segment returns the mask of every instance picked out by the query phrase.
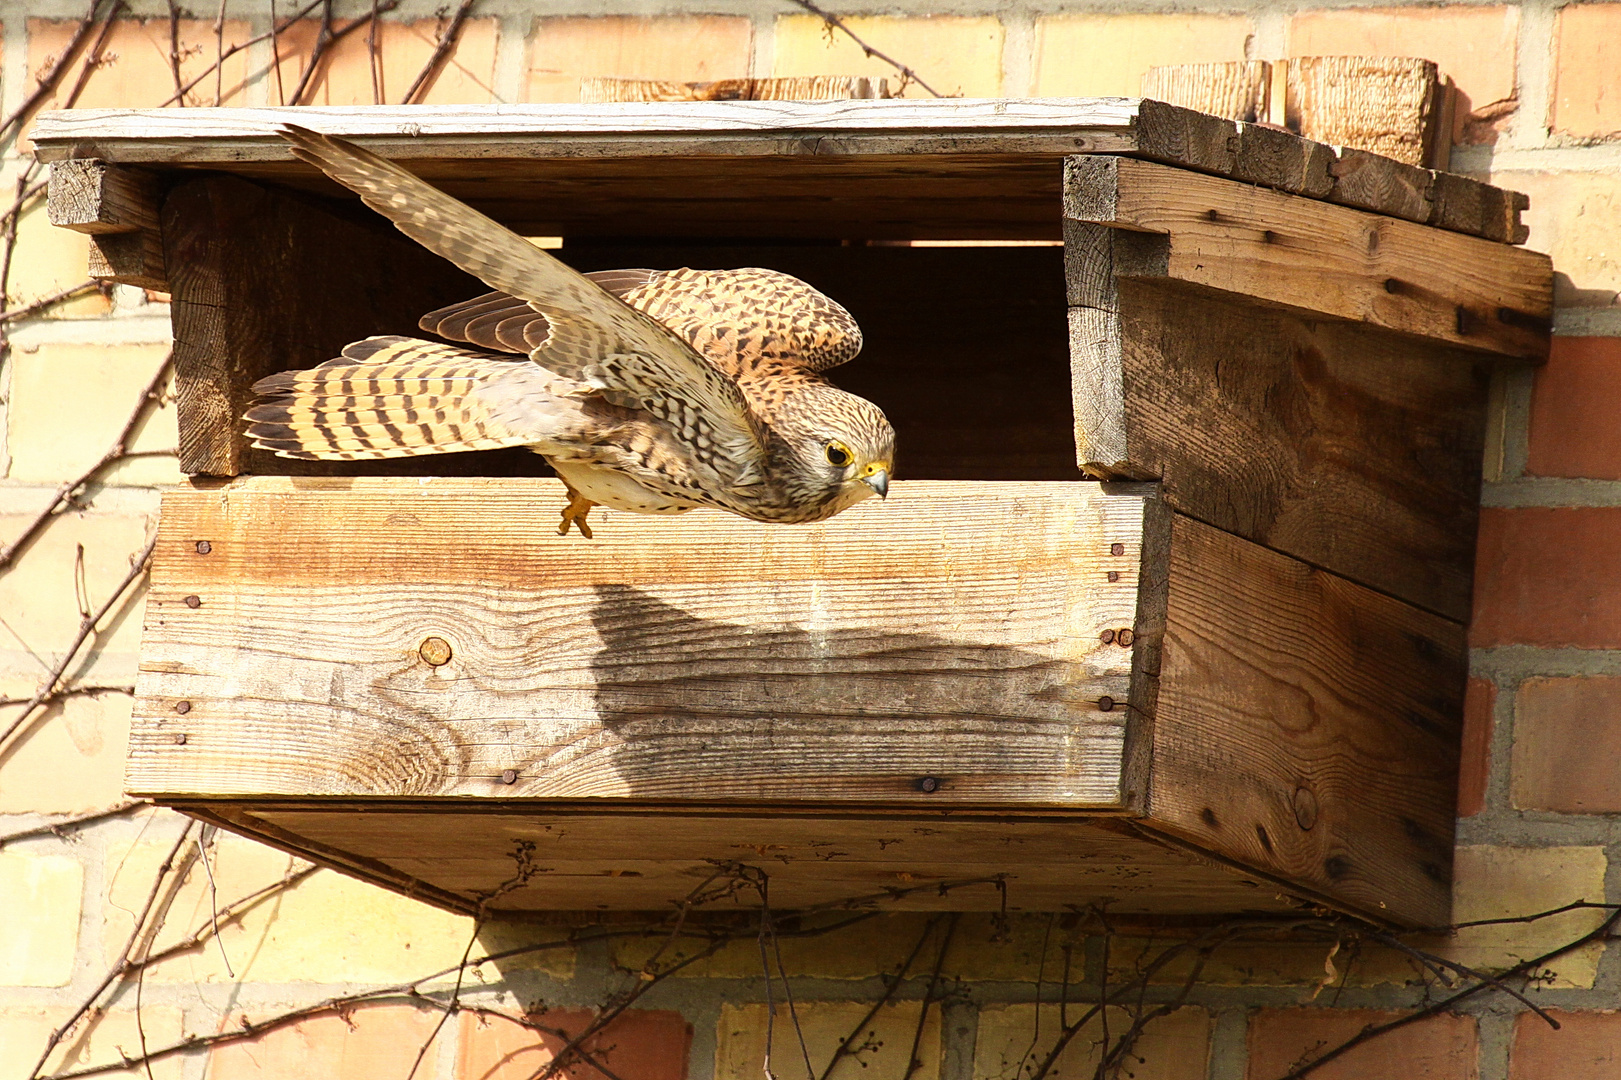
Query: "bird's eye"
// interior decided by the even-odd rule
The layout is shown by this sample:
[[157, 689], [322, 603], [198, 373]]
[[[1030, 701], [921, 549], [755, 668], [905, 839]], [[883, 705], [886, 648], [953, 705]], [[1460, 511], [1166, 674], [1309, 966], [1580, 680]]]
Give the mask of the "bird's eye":
[[853, 455], [847, 446], [835, 440], [828, 443], [825, 450], [825, 455], [828, 462], [837, 467], [848, 466], [853, 460]]

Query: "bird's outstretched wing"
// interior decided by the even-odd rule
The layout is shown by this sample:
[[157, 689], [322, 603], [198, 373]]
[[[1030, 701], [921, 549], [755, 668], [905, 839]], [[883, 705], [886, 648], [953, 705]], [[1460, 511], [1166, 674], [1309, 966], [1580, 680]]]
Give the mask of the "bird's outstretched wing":
[[[584, 275], [631, 306], [652, 316], [731, 376], [743, 377], [768, 360], [820, 372], [854, 358], [863, 346], [860, 328], [846, 309], [800, 279], [772, 269], [744, 268], [727, 270], [668, 270], [632, 269], [599, 271]], [[495, 350], [529, 352], [547, 339], [548, 323], [531, 305], [501, 292], [493, 292], [425, 314], [418, 325], [431, 333]]]
[[407, 235], [498, 291], [521, 300], [545, 317], [549, 332], [529, 354], [543, 368], [595, 388], [610, 403], [643, 411], [672, 425], [727, 485], [742, 486], [762, 481], [764, 452], [760, 432], [734, 380], [698, 355], [686, 341], [510, 230], [396, 165], [345, 141], [290, 124], [278, 130], [293, 145], [295, 154], [353, 191]]

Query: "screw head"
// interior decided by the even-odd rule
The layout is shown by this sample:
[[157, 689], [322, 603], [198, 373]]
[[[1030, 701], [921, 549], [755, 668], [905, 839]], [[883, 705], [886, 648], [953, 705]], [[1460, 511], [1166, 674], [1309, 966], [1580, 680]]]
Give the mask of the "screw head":
[[920, 792], [927, 793], [932, 793], [938, 790], [940, 786], [940, 779], [931, 776], [921, 778], [917, 780], [915, 786]]
[[182, 700], [175, 703], [174, 710], [177, 714], [184, 715], [190, 712], [193, 704], [188, 700]]
[[211, 553], [212, 548], [210, 540], [198, 540], [195, 545], [195, 549], [198, 554], [206, 555]]
[[423, 661], [434, 667], [441, 666], [448, 662], [452, 655], [451, 645], [443, 638], [436, 636], [431, 636], [423, 640], [419, 648], [419, 655]]
[[1123, 556], [1125, 553], [1125, 545], [1122, 543], [1112, 543], [1110, 550], [1110, 554], [1113, 556]]
[[517, 770], [507, 769], [501, 773], [501, 780], [503, 784], [510, 785], [514, 784], [518, 776]]
[[176, 745], [186, 745], [188, 736], [184, 733], [176, 733], [172, 738], [173, 743]]
[[202, 602], [199, 596], [194, 594], [183, 597], [183, 602], [188, 608], [195, 609], [199, 608]]

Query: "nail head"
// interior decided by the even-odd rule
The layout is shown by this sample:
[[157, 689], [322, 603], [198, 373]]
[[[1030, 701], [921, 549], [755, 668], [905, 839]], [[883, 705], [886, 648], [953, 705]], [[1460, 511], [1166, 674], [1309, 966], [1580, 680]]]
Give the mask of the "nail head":
[[173, 743], [177, 745], [186, 745], [188, 736], [184, 733], [176, 733], [172, 738]]
[[177, 714], [184, 715], [190, 712], [193, 704], [188, 700], [182, 700], [175, 703], [174, 710]]
[[1112, 556], [1121, 556], [1125, 554], [1125, 545], [1122, 543], [1115, 543], [1111, 545], [1110, 552]]
[[501, 778], [502, 782], [507, 785], [511, 785], [515, 783], [518, 775], [516, 770], [510, 769], [502, 771]]
[[1103, 712], [1109, 712], [1113, 710], [1115, 703], [1112, 697], [1106, 695], [1100, 697], [1097, 702], [1099, 710]]
[[932, 793], [938, 790], [940, 786], [940, 780], [931, 776], [920, 778], [916, 783], [917, 790], [926, 793]]
[[1112, 629], [1105, 629], [1100, 634], [1100, 640], [1105, 644], [1112, 644], [1115, 638], [1115, 631]]
[[1112, 583], [1120, 581], [1120, 572], [1111, 570], [1106, 573], [1107, 581]]
[[198, 554], [206, 555], [212, 552], [211, 542], [207, 540], [198, 540], [195, 545], [195, 549]]
[[188, 608], [195, 609], [199, 608], [202, 602], [199, 596], [194, 594], [184, 597], [183, 602]]
[[1128, 628], [1122, 628], [1115, 633], [1115, 640], [1118, 645], [1122, 647], [1128, 647], [1134, 642], [1134, 632]]

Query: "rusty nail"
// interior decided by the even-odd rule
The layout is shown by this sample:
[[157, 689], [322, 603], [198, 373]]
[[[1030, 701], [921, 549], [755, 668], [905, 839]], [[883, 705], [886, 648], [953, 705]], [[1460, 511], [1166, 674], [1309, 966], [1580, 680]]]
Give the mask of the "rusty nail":
[[1292, 802], [1297, 824], [1304, 830], [1311, 830], [1317, 822], [1319, 813], [1319, 806], [1315, 795], [1305, 785], [1296, 788], [1293, 794]]
[[1122, 628], [1115, 633], [1115, 640], [1118, 645], [1122, 647], [1130, 647], [1134, 639], [1134, 632], [1129, 628]]
[[1120, 577], [1119, 571], [1114, 571], [1112, 570], [1107, 572], [1106, 577], [1108, 582], [1114, 583], [1119, 581]]
[[1100, 640], [1105, 644], [1109, 644], [1113, 643], [1115, 636], [1115, 631], [1112, 629], [1105, 629], [1100, 634]]
[[1122, 543], [1115, 543], [1111, 545], [1110, 554], [1114, 556], [1121, 556], [1125, 554], [1125, 545]]
[[199, 596], [194, 594], [184, 597], [183, 602], [189, 608], [196, 609], [200, 607], [202, 602]]
[[515, 783], [518, 776], [517, 770], [507, 769], [501, 773], [501, 779], [504, 784], [511, 785]]
[[452, 655], [451, 645], [444, 639], [437, 636], [431, 636], [423, 640], [419, 648], [419, 654], [423, 661], [435, 667], [441, 666], [448, 662]]
[[181, 700], [174, 705], [174, 710], [177, 714], [184, 715], [191, 711], [192, 705], [190, 701], [186, 700]]
[[173, 743], [177, 745], [185, 745], [187, 742], [187, 735], [184, 733], [176, 733], [172, 738]]
[[1097, 704], [1100, 711], [1105, 712], [1109, 712], [1113, 710], [1115, 703], [1112, 697], [1106, 695], [1099, 698]]
[[934, 777], [922, 777], [915, 783], [918, 790], [924, 793], [932, 793], [939, 789], [940, 781]]
[[195, 549], [198, 554], [206, 555], [212, 552], [211, 542], [207, 540], [198, 540], [195, 545]]

